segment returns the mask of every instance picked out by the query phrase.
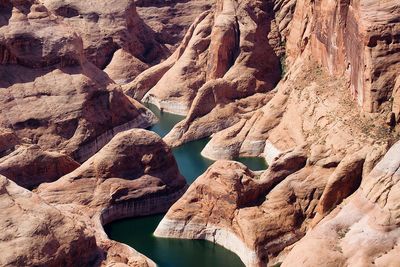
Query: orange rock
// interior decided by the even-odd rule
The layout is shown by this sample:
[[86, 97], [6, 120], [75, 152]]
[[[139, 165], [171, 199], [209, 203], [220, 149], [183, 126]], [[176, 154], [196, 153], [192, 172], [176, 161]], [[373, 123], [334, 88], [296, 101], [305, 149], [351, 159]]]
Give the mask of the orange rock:
[[400, 143], [396, 143], [376, 166], [368, 176], [363, 179], [362, 186], [356, 193], [335, 209], [300, 241], [294, 247], [283, 262], [282, 266], [298, 266], [299, 261], [305, 266], [315, 266], [321, 264], [328, 266], [346, 265], [359, 266], [375, 265], [380, 266], [396, 266], [400, 264], [398, 243], [400, 239], [399, 223], [398, 216], [399, 212], [398, 205], [398, 182], [400, 178], [399, 171], [400, 162], [399, 157]]
[[73, 171], [81, 165], [66, 155], [61, 154], [57, 152], [42, 151], [39, 146], [35, 145], [30, 146], [21, 146], [13, 152], [6, 156], [0, 159], [0, 173], [24, 188], [32, 189], [42, 183], [55, 181], [62, 176]]

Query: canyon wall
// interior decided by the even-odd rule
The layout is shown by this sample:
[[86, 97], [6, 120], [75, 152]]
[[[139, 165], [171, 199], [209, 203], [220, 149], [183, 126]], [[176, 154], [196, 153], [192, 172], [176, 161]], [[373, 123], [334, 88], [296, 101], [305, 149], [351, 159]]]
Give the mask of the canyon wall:
[[[400, 105], [400, 5], [397, 0], [278, 0], [156, 1], [0, 0], [0, 174], [0, 195], [3, 214], [0, 218], [4, 241], [0, 246], [15, 247], [15, 251], [1, 250], [3, 265], [72, 265], [78, 259], [87, 265], [155, 266], [153, 262], [127, 246], [108, 239], [101, 225], [121, 218], [163, 212], [178, 199], [156, 230], [158, 236], [211, 240], [220, 244], [238, 254], [247, 266], [296, 265], [299, 260], [307, 266], [322, 265], [398, 265], [398, 169]], [[177, 167], [170, 148], [204, 137], [212, 137], [201, 154], [217, 161], [186, 190], [186, 184]], [[186, 116], [163, 140], [155, 134], [135, 128], [147, 128], [158, 119], [138, 101], [154, 103], [162, 110]], [[261, 173], [253, 172], [240, 163], [225, 160], [254, 156], [267, 158], [269, 169]], [[29, 224], [38, 218], [42, 225]], [[42, 248], [40, 256], [32, 246]]]
[[[362, 109], [367, 112], [377, 112], [383, 109], [392, 109], [391, 103], [396, 96], [395, 87], [398, 78], [400, 58], [399, 54], [400, 48], [400, 31], [399, 18], [400, 6], [397, 0], [387, 1], [360, 0], [354, 1], [316, 1], [298, 0], [294, 12], [290, 32], [287, 36], [287, 64], [289, 64], [304, 51], [305, 47], [310, 43], [313, 57], [330, 71], [331, 75], [348, 75], [350, 79], [350, 88], [354, 98]], [[398, 121], [398, 111], [395, 117]]]
[[[156, 116], [139, 102], [125, 95], [119, 84], [130, 82], [143, 70], [159, 62], [170, 54], [167, 48], [155, 40], [154, 33], [137, 14], [134, 1], [72, 1], [0, 0], [0, 173], [8, 178], [0, 176], [1, 236], [0, 265], [9, 266], [155, 266], [155, 263], [128, 246], [108, 239], [101, 224], [123, 217], [164, 212], [184, 192], [186, 184], [178, 169], [170, 150], [158, 136], [144, 130], [128, 131], [134, 128], [147, 128], [157, 121]], [[103, 211], [104, 221], [100, 218]]]
[[182, 196], [186, 189], [186, 182], [180, 174], [176, 163], [171, 151], [161, 139], [154, 133], [139, 129], [135, 129], [118, 133], [113, 139], [98, 152], [75, 170], [52, 183], [43, 183], [34, 191], [47, 203], [63, 211], [67, 211], [78, 217], [83, 217], [94, 231], [96, 238], [96, 243], [107, 255], [99, 260], [106, 266], [116, 263], [132, 266], [156, 266], [153, 262], [127, 246], [114, 241], [109, 240], [103, 229], [103, 225], [122, 218], [148, 215], [165, 212], [170, 206]]
[[[4, 22], [0, 28], [0, 99], [1, 107], [0, 126], [13, 131], [23, 144], [37, 144], [44, 150], [56, 150], [72, 157], [81, 163], [95, 153], [119, 131], [135, 127], [148, 127], [156, 121], [155, 116], [139, 103], [123, 94], [120, 87], [104, 72], [94, 65], [88, 53], [87, 37], [73, 25], [72, 19], [64, 19], [51, 12], [45, 5], [37, 1], [20, 1], [14, 2], [2, 1], [2, 10], [1, 17]], [[134, 19], [131, 5], [129, 11], [122, 4], [113, 8]], [[107, 34], [99, 30], [103, 35], [89, 35], [96, 39], [95, 44], [102, 43]], [[120, 31], [127, 31], [128, 25], [119, 22], [125, 26]], [[120, 39], [119, 44], [130, 41]], [[105, 57], [99, 52], [98, 57]]]
[[[193, 183], [182, 198], [173, 205], [154, 233], [158, 236], [208, 240], [219, 243], [239, 255], [247, 266], [299, 265], [298, 257], [306, 266], [327, 265], [354, 265], [364, 266], [371, 262], [379, 266], [398, 265], [396, 242], [399, 237], [396, 208], [385, 208], [386, 199], [397, 194], [396, 180], [397, 170], [396, 142], [399, 138], [398, 125], [399, 48], [400, 4], [396, 1], [264, 1], [272, 9], [270, 27], [265, 35], [275, 56], [281, 60], [282, 78], [272, 91], [267, 90], [260, 99], [256, 94], [231, 98], [228, 90], [221, 91], [219, 83], [229, 86], [229, 73], [238, 66], [239, 58], [223, 76], [215, 80], [212, 89], [206, 90], [207, 81], [193, 100], [185, 119], [174, 127], [164, 140], [172, 146], [207, 136], [212, 138], [202, 152], [204, 156], [214, 159], [234, 159], [245, 156], [264, 156], [270, 164], [269, 169], [260, 175], [252, 172], [243, 165], [228, 161], [218, 161]], [[232, 1], [232, 13], [239, 17], [242, 4], [257, 13], [256, 1]], [[216, 62], [212, 66], [224, 65], [227, 54], [221, 53]], [[218, 18], [218, 8], [227, 8], [226, 1], [217, 1], [215, 12]], [[263, 106], [251, 105], [250, 97]], [[378, 213], [385, 222], [375, 222]], [[216, 67], [209, 69], [218, 74], [221, 68]], [[212, 33], [219, 29], [214, 21]], [[257, 24], [256, 16], [247, 15]], [[235, 93], [240, 92], [240, 86], [234, 87]], [[319, 246], [314, 253], [304, 253], [313, 249]], [[373, 241], [373, 247], [362, 246]], [[247, 108], [247, 113], [242, 113], [240, 108]], [[364, 226], [367, 233], [359, 233]], [[222, 43], [231, 44], [229, 38]], [[241, 41], [243, 31], [239, 26]]]

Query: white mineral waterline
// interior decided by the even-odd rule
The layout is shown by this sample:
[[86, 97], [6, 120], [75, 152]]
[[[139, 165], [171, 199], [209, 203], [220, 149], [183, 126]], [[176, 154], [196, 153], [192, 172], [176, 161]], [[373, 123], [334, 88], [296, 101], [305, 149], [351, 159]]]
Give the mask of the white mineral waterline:
[[[109, 239], [105, 231], [103, 226], [114, 221], [125, 218], [129, 218], [157, 214], [165, 212], [170, 208], [172, 204], [176, 202], [185, 192], [187, 190], [187, 186], [186, 186], [170, 194], [166, 195], [154, 196], [146, 199], [138, 200], [126, 201], [122, 203], [112, 205], [103, 209], [99, 212], [95, 214], [93, 219], [95, 226], [98, 230], [99, 235], [104, 239]], [[133, 255], [134, 254], [139, 254], [146, 258], [147, 262], [150, 267], [156, 267], [157, 265], [149, 258], [142, 254], [138, 252], [133, 248], [125, 244], [118, 242], [131, 251]]]
[[266, 263], [262, 262], [257, 255], [257, 253], [246, 245], [237, 235], [228, 229], [219, 226], [199, 224], [177, 220], [172, 220], [164, 217], [153, 234], [157, 237], [191, 239], [201, 239], [216, 243], [231, 251], [237, 255], [247, 267], [257, 267], [266, 266]]
[[133, 120], [121, 125], [115, 127], [107, 131], [99, 136], [93, 141], [89, 143], [84, 145], [78, 150], [74, 153], [74, 157], [78, 162], [82, 163], [88, 159], [96, 153], [102, 148], [117, 134], [123, 131], [129, 130], [135, 128], [147, 128], [156, 122], [156, 118], [150, 111], [146, 111], [138, 116]]
[[213, 146], [214, 144], [210, 141], [209, 141], [200, 153], [202, 157], [215, 161], [218, 160], [224, 160], [222, 159], [229, 160], [233, 160], [234, 158], [232, 155], [236, 152], [235, 148], [229, 147], [221, 147]]
[[271, 165], [275, 158], [281, 154], [283, 152], [280, 150], [275, 146], [268, 140], [266, 140], [263, 154], [265, 159], [269, 166], [270, 165]]
[[189, 107], [185, 104], [180, 103], [180, 102], [168, 100], [160, 100], [157, 98], [148, 93], [143, 97], [143, 102], [154, 104], [159, 109], [166, 112], [182, 116], [186, 116], [187, 115], [189, 111]]

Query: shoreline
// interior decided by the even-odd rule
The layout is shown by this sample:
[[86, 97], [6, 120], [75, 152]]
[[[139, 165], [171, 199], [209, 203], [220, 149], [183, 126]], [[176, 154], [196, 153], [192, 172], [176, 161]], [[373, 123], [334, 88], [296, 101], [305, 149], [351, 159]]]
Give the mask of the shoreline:
[[266, 263], [261, 261], [257, 255], [256, 251], [255, 251], [250, 248], [234, 233], [231, 230], [213, 225], [203, 225], [190, 222], [188, 223], [181, 220], [172, 220], [164, 217], [159, 224], [154, 233], [154, 237], [165, 238], [173, 238], [199, 240], [206, 240], [217, 244], [234, 253], [239, 257], [246, 267], [259, 267], [266, 266]]

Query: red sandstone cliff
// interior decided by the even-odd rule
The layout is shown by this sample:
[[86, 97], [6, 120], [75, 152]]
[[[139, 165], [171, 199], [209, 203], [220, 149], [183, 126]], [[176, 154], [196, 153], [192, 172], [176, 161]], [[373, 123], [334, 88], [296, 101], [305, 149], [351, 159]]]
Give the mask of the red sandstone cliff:
[[[294, 266], [300, 260], [304, 265], [397, 266], [399, 233], [398, 212], [398, 146], [400, 114], [400, 5], [397, 0], [339, 0], [220, 0], [206, 4], [203, 0], [181, 1], [137, 1], [138, 13], [133, 0], [113, 1], [0, 0], [0, 173], [22, 186], [32, 188], [39, 185], [38, 195], [21, 188], [5, 178], [0, 179], [0, 203], [6, 210], [0, 221], [6, 239], [22, 248], [12, 255], [4, 254], [5, 264], [15, 265], [72, 263], [78, 257], [89, 264], [101, 261], [103, 265], [122, 264], [133, 266], [146, 266], [154, 264], [127, 246], [108, 240], [100, 225], [116, 218], [146, 214], [167, 209], [183, 192], [185, 184], [176, 167], [169, 147], [207, 136], [212, 138], [201, 154], [214, 159], [234, 159], [240, 156], [264, 156], [271, 166], [262, 173], [254, 173], [241, 164], [229, 161], [218, 161], [200, 177], [170, 210], [155, 234], [163, 236], [189, 238], [204, 238], [221, 244], [237, 253], [248, 266], [262, 266], [283, 262], [283, 266]], [[168, 111], [186, 116], [164, 139], [166, 144], [153, 134], [141, 130], [125, 131], [137, 127], [147, 127], [156, 121], [156, 117], [136, 100], [151, 102]], [[20, 215], [29, 219], [40, 217], [48, 231], [38, 233], [17, 220]], [[44, 255], [35, 254], [31, 245], [37, 244], [37, 238], [60, 244], [57, 251], [44, 249]], [[15, 235], [9, 234], [10, 220], [17, 233], [30, 241], [21, 244]], [[70, 216], [80, 222], [72, 226]], [[72, 236], [66, 237], [62, 231], [71, 231]]]

